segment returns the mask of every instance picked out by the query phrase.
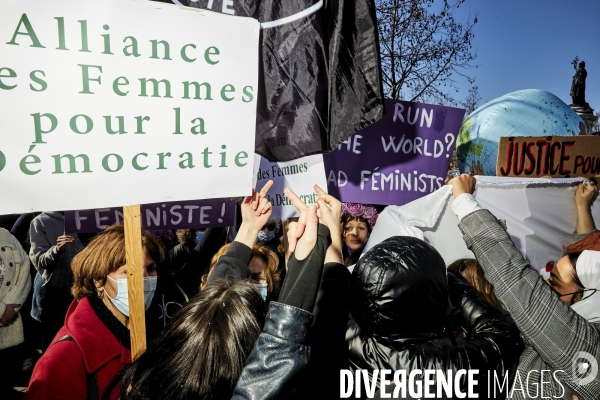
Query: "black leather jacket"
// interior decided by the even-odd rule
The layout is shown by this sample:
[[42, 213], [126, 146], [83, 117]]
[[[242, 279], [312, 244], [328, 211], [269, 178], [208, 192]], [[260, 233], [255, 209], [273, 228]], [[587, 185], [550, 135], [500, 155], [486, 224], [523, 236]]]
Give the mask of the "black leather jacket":
[[[351, 315], [346, 335], [348, 350], [346, 359], [347, 367], [353, 371], [360, 369], [371, 371], [375, 369], [406, 370], [407, 375], [414, 369], [454, 370], [465, 369], [477, 369], [481, 372], [477, 378], [479, 398], [489, 398], [487, 392], [487, 371], [496, 371], [499, 381], [506, 374], [514, 371], [522, 346], [518, 330], [506, 321], [502, 314], [486, 302], [480, 294], [453, 275], [449, 275], [447, 284], [445, 263], [437, 251], [425, 242], [411, 237], [392, 237], [371, 249], [361, 258], [353, 272], [350, 285]], [[464, 328], [468, 333], [466, 338], [460, 339], [445, 331], [448, 298], [462, 312]], [[466, 379], [462, 379], [462, 391], [466, 393]], [[393, 392], [393, 384], [387, 391]]]
[[248, 358], [234, 391], [233, 399], [277, 399], [292, 378], [303, 368], [307, 365], [310, 355], [310, 348], [306, 345], [308, 330], [312, 321], [312, 314], [304, 310], [273, 301], [269, 303], [269, 308], [263, 329]]

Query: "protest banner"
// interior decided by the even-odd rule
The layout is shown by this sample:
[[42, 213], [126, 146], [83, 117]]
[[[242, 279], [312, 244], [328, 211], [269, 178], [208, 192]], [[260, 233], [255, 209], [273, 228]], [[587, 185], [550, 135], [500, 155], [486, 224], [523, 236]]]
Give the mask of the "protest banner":
[[[477, 176], [477, 184], [474, 196], [481, 207], [490, 210], [497, 218], [505, 221], [507, 230], [515, 245], [533, 267], [545, 277], [549, 275], [545, 268], [549, 262], [555, 262], [563, 256], [564, 249], [573, 242], [577, 215], [574, 197], [575, 190], [582, 178], [510, 178], [486, 176]], [[365, 247], [365, 251], [389, 237], [397, 235], [405, 235], [418, 237], [428, 242], [440, 252], [447, 265], [461, 258], [474, 258], [473, 254], [466, 246], [458, 226], [458, 219], [450, 207], [453, 200], [452, 187], [448, 185], [429, 195], [402, 206], [389, 206], [380, 214], [375, 227]], [[600, 221], [600, 200], [596, 199], [592, 207], [592, 214], [596, 221]]]
[[259, 23], [249, 18], [234, 18], [214, 13], [137, 0], [104, 0], [101, 5], [91, 0], [20, 1], [6, 0], [0, 16], [0, 50], [4, 56], [0, 66], [0, 175], [4, 190], [0, 214], [28, 212], [39, 210], [73, 210], [124, 206], [125, 237], [132, 354], [136, 358], [145, 348], [144, 297], [142, 280], [141, 215], [139, 204], [196, 199], [237, 196], [250, 193], [256, 112]]
[[3, 200], [0, 206], [0, 214], [48, 210], [88, 209], [170, 201], [230, 197], [250, 193], [255, 130], [259, 24], [256, 20], [156, 3], [131, 0], [103, 0], [100, 13], [97, 2], [86, 0], [26, 1], [10, 0], [3, 3], [0, 15], [0, 50], [3, 55], [0, 70], [0, 178], [3, 183]]
[[287, 161], [332, 150], [347, 137], [380, 119], [384, 110], [375, 0], [348, 0], [334, 1], [312, 0], [279, 1], [255, 0], [157, 0], [238, 16], [256, 18], [261, 24], [262, 31], [259, 49], [261, 66], [257, 93], [256, 152], [271, 161]]
[[398, 205], [407, 203], [434, 191], [443, 185], [452, 156], [458, 131], [464, 116], [464, 110], [455, 108], [387, 99], [386, 104], [386, 117], [351, 137], [330, 154], [324, 156], [329, 193], [345, 202]]
[[597, 184], [600, 177], [600, 137], [592, 136], [546, 136], [544, 137], [501, 137], [498, 146], [498, 156], [496, 170], [496, 176], [521, 177], [584, 177], [595, 180]]
[[268, 180], [273, 180], [273, 184], [267, 196], [273, 205], [272, 219], [286, 219], [299, 215], [297, 210], [283, 192], [285, 188], [291, 189], [307, 205], [316, 204], [316, 200], [318, 196], [314, 189], [315, 183], [325, 190], [326, 186], [325, 174], [322, 155], [316, 155], [304, 157], [293, 161], [283, 162], [272, 162], [261, 156], [255, 154], [254, 171], [254, 187], [259, 188], [263, 187]]
[[[234, 220], [236, 203], [228, 198], [224, 199], [215, 199], [148, 204], [142, 205], [140, 211], [142, 227], [146, 229], [196, 229], [212, 227], [230, 226], [235, 224]], [[98, 232], [113, 224], [124, 222], [123, 208], [103, 208], [100, 209], [65, 211], [64, 215], [65, 221], [65, 233], [72, 234]]]

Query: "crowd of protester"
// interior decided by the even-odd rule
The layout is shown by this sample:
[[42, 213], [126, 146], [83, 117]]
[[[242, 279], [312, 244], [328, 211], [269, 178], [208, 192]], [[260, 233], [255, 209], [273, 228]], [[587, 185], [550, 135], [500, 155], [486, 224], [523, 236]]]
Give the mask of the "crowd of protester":
[[[340, 370], [376, 379], [376, 371], [442, 370], [446, 373], [478, 369], [477, 398], [506, 398], [515, 380], [528, 380], [509, 398], [530, 398], [548, 370], [555, 378], [545, 380], [545, 394], [555, 398], [600, 399], [600, 376], [581, 380], [573, 371], [573, 359], [583, 352], [600, 362], [600, 237], [590, 210], [598, 191], [592, 183], [580, 184], [575, 193], [577, 220], [573, 243], [553, 266], [550, 278], [543, 282], [512, 242], [502, 223], [472, 197], [476, 178], [462, 174], [450, 180], [455, 198], [452, 206], [466, 243], [476, 258], [456, 260], [448, 266], [436, 249], [415, 237], [393, 236], [362, 253], [381, 209], [374, 205], [342, 203], [316, 186], [317, 204], [307, 206], [289, 188], [284, 192], [298, 211], [299, 217], [283, 221], [272, 218], [272, 206], [267, 197], [272, 181], [238, 202], [235, 227], [150, 231], [142, 230], [144, 302], [146, 309], [147, 350], [132, 361], [124, 226], [114, 225], [93, 236], [67, 233], [61, 211], [5, 217], [0, 220], [0, 395], [9, 397], [12, 382], [19, 371], [33, 368], [26, 399], [261, 399], [340, 398]], [[385, 398], [399, 382], [374, 380], [374, 388], [361, 379], [353, 398]], [[489, 382], [495, 378], [507, 382], [504, 389], [490, 395]], [[456, 383], [466, 394], [468, 381], [461, 377]], [[34, 348], [43, 351], [36, 363]]]

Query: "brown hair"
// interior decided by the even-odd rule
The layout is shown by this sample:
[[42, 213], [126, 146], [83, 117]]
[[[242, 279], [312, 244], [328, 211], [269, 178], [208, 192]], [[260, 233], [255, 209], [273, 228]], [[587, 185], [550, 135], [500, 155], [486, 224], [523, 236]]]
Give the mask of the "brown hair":
[[176, 234], [178, 241], [178, 243], [183, 245], [184, 244], [188, 242], [193, 243], [195, 242], [196, 235], [196, 231], [193, 229], [178, 229], [177, 231], [176, 229]]
[[[278, 293], [279, 289], [280, 274], [277, 270], [279, 259], [275, 253], [266, 247], [258, 245], [254, 245], [252, 249], [253, 253], [253, 257], [261, 258], [267, 265], [265, 272], [267, 283], [267, 290], [270, 296]], [[226, 254], [231, 244], [226, 244], [219, 249], [219, 250], [212, 258], [209, 268], [208, 273], [202, 276], [201, 281], [200, 290], [204, 289], [208, 282], [208, 277], [213, 268], [221, 257]]]
[[[92, 239], [84, 249], [74, 258], [71, 266], [74, 276], [74, 283], [71, 290], [74, 297], [78, 299], [97, 295], [95, 281], [99, 281], [104, 286], [108, 274], [115, 271], [126, 263], [125, 238], [125, 232], [123, 224], [116, 224], [107, 228]], [[157, 263], [164, 259], [164, 249], [155, 237], [142, 229], [141, 234], [141, 244], [147, 251], [149, 257]]]
[[463, 277], [467, 282], [471, 286], [481, 293], [490, 304], [503, 313], [504, 313], [503, 305], [495, 295], [493, 287], [486, 278], [483, 270], [476, 259], [459, 259], [448, 266], [447, 270]]
[[361, 216], [355, 217], [348, 214], [341, 217], [340, 226], [341, 237], [343, 246], [342, 247], [342, 254], [344, 261], [344, 265], [348, 267], [357, 263], [360, 256], [362, 252], [362, 249], [358, 249], [354, 251], [350, 254], [345, 244], [345, 226], [348, 222], [352, 221], [356, 221], [365, 223], [367, 230], [367, 238], [368, 238], [372, 230], [371, 226], [368, 220]]

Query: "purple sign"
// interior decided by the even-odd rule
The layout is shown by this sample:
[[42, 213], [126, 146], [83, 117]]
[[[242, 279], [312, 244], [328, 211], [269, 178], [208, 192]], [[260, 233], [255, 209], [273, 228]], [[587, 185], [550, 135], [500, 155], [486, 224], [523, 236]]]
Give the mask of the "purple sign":
[[331, 153], [323, 156], [328, 185], [328, 192], [345, 202], [351, 202], [390, 205], [402, 205], [433, 192], [442, 186], [451, 161], [457, 135], [464, 117], [465, 110], [456, 108], [386, 99], [386, 116], [378, 122], [350, 137]]
[[[229, 226], [233, 225], [236, 203], [227, 198], [213, 199], [158, 203], [141, 205], [141, 224], [146, 229], [196, 229], [212, 227]], [[115, 223], [123, 223], [123, 209], [119, 207], [70, 211], [64, 211], [66, 234], [75, 233], [83, 233], [98, 232]]]

